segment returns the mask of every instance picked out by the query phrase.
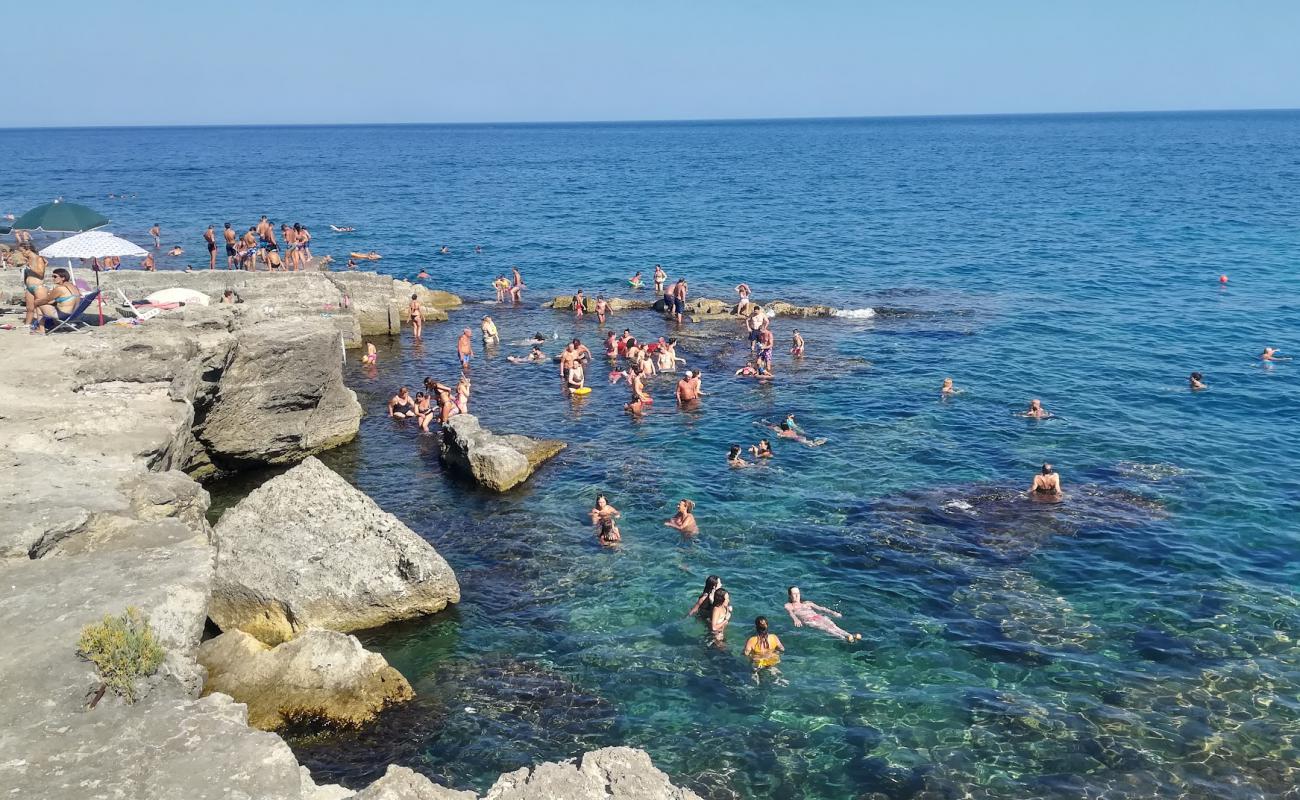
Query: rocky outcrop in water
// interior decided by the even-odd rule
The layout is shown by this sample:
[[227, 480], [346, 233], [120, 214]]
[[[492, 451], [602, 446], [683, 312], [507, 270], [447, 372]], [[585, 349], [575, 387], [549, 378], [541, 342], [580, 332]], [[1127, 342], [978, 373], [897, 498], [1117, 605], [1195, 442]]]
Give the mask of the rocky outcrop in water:
[[275, 730], [291, 720], [317, 722], [337, 727], [356, 727], [372, 720], [386, 706], [411, 699], [414, 695], [409, 682], [380, 655], [367, 651], [353, 635], [312, 628], [296, 638], [272, 648], [241, 630], [230, 631], [201, 644], [196, 659], [208, 672], [204, 693], [221, 692], [248, 706], [249, 724], [262, 730]]
[[[701, 298], [686, 301], [687, 314], [695, 321], [713, 319], [736, 318], [734, 304], [711, 298]], [[774, 316], [803, 317], [830, 317], [836, 315], [836, 308], [822, 305], [801, 306], [777, 300], [763, 306], [768, 313]], [[612, 312], [631, 310], [653, 310], [665, 314], [663, 299], [640, 299], [606, 298]], [[559, 296], [543, 306], [556, 310], [571, 311], [573, 296]], [[584, 304], [587, 313], [595, 313], [595, 299], [587, 297]]]
[[444, 425], [441, 448], [442, 460], [451, 467], [471, 477], [481, 485], [498, 492], [505, 492], [526, 480], [539, 465], [564, 449], [567, 445], [561, 441], [535, 439], [520, 435], [500, 435], [480, 426], [477, 418], [472, 415], [463, 414], [454, 416]]
[[224, 631], [240, 629], [271, 645], [287, 641], [310, 626], [346, 632], [434, 613], [459, 600], [460, 588], [449, 565], [428, 543], [313, 457], [283, 474], [268, 481], [223, 515], [212, 534], [218, 555], [209, 617]]

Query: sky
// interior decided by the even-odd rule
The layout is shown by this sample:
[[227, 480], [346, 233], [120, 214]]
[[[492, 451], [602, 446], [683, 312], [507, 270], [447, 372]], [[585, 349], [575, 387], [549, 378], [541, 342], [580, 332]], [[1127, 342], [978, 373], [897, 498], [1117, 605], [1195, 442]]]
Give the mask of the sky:
[[443, 0], [148, 2], [141, 0], [64, 0], [58, 3], [12, 3], [4, 11], [9, 47], [6, 114], [0, 126], [576, 121], [1026, 113], [1300, 107], [1300, 0], [890, 0], [652, 0], [461, 0]]

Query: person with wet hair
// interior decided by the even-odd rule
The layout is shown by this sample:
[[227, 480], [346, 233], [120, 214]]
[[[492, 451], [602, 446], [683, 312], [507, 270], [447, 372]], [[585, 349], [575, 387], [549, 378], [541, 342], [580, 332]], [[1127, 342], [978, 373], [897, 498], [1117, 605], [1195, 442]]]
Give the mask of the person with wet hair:
[[1059, 498], [1062, 494], [1060, 476], [1054, 470], [1050, 463], [1044, 463], [1039, 474], [1035, 476], [1030, 490], [1031, 496], [1046, 498]]
[[799, 587], [792, 586], [787, 589], [788, 601], [784, 607], [796, 627], [808, 626], [825, 632], [848, 642], [853, 642], [861, 639], [861, 634], [847, 632], [831, 621], [829, 617], [842, 618], [842, 613], [818, 605], [802, 598]]
[[731, 444], [727, 459], [729, 467], [744, 467], [748, 465], [742, 456], [741, 447], [737, 444]]
[[1189, 387], [1193, 390], [1200, 390], [1208, 388], [1204, 382], [1202, 373], [1195, 371], [1189, 375]]
[[693, 536], [698, 534], [698, 526], [693, 515], [694, 501], [689, 499], [682, 499], [678, 504], [676, 514], [664, 523], [666, 526], [677, 529], [685, 536]]
[[598, 538], [602, 545], [611, 546], [621, 541], [621, 533], [614, 521], [613, 517], [605, 516], [599, 518], [596, 524]]
[[1032, 419], [1040, 420], [1049, 418], [1053, 415], [1043, 407], [1040, 399], [1034, 398], [1030, 402], [1026, 411], [1022, 412], [1022, 416]]
[[702, 609], [706, 611], [711, 610], [711, 600], [714, 593], [722, 584], [720, 577], [716, 575], [709, 575], [706, 579], [703, 589], [699, 597], [686, 616], [691, 617], [700, 613]]
[[720, 586], [714, 592], [711, 599], [710, 621], [710, 631], [715, 640], [721, 641], [724, 637], [725, 630], [731, 618], [733, 610], [730, 601], [730, 596], [726, 589]]
[[779, 663], [781, 654], [785, 652], [782, 642], [775, 634], [770, 633], [768, 619], [764, 616], [758, 616], [755, 621], [755, 634], [748, 639], [744, 647], [743, 654], [752, 660], [755, 671], [766, 668], [773, 668]]

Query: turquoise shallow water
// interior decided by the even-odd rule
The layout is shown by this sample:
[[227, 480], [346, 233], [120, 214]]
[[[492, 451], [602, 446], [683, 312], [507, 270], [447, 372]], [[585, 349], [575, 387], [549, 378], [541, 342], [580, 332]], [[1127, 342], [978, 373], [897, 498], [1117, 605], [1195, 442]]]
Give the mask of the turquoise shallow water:
[[[1264, 368], [1253, 357], [1266, 345], [1296, 348], [1300, 113], [632, 125], [0, 132], [11, 173], [0, 202], [18, 212], [57, 193], [98, 206], [130, 233], [156, 222], [193, 252], [208, 221], [302, 220], [315, 230], [319, 252], [379, 249], [381, 269], [408, 276], [421, 266], [472, 302], [423, 339], [381, 341], [378, 371], [349, 370], [368, 415], [358, 441], [327, 456], [330, 464], [436, 545], [461, 575], [465, 601], [451, 613], [363, 635], [413, 681], [421, 699], [356, 734], [295, 734], [293, 745], [320, 777], [360, 784], [395, 759], [460, 786], [480, 786], [501, 771], [615, 742], [645, 747], [664, 770], [707, 797], [1277, 797], [1293, 790], [1300, 743], [1300, 647], [1296, 363]], [[747, 350], [727, 324], [689, 325], [677, 333], [710, 394], [696, 413], [673, 410], [667, 380], [652, 387], [659, 404], [639, 422], [620, 412], [624, 391], [600, 384], [585, 402], [562, 398], [552, 369], [508, 365], [509, 345], [475, 361], [472, 409], [491, 428], [564, 438], [571, 446], [518, 492], [491, 496], [443, 475], [433, 439], [384, 417], [381, 408], [395, 385], [455, 376], [454, 335], [489, 310], [510, 342], [538, 330], [597, 342], [597, 324], [536, 308], [533, 302], [576, 287], [626, 296], [624, 278], [657, 262], [713, 297], [746, 278], [758, 295], [876, 310], [874, 318], [800, 321], [811, 352], [801, 365], [778, 355], [778, 381], [763, 387], [730, 378]], [[725, 469], [726, 445], [753, 442], [785, 410], [830, 442], [817, 450], [779, 442], [774, 463], [745, 472]], [[790, 650], [781, 667], [789, 685], [754, 684], [739, 652], [750, 619], [766, 613]], [[781, 600], [791, 582], [865, 636], [855, 648], [783, 622]], [[723, 648], [711, 647], [686, 612], [708, 573], [723, 575], [737, 612]], [[599, 549], [583, 514], [601, 490], [623, 511], [623, 547]], [[1043, 459], [1058, 465], [1070, 495], [1062, 506], [1031, 505], [1017, 495]], [[527, 309], [488, 309], [490, 277], [518, 262], [532, 288]], [[695, 498], [702, 535], [688, 544], [661, 524], [679, 497]], [[628, 312], [610, 323], [648, 337], [669, 330], [653, 313]], [[1033, 423], [1012, 414], [1036, 396], [1059, 418]], [[1184, 382], [1191, 369], [1204, 371], [1211, 390], [1192, 396]], [[966, 393], [942, 403], [936, 388], [949, 374]], [[354, 236], [331, 236], [328, 222], [357, 225]], [[794, 323], [775, 325], [783, 345]]]

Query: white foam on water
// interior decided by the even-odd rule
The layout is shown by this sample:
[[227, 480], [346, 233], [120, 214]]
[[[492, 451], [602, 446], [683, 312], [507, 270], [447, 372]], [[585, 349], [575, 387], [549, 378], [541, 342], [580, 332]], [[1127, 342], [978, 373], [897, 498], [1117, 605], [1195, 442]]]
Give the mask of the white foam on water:
[[870, 318], [876, 316], [876, 312], [871, 308], [864, 308], [862, 309], [842, 309], [834, 311], [834, 316], [846, 318]]

